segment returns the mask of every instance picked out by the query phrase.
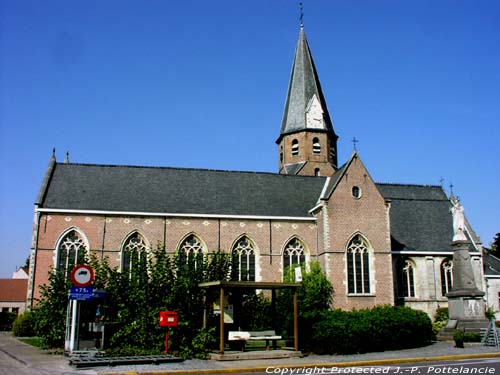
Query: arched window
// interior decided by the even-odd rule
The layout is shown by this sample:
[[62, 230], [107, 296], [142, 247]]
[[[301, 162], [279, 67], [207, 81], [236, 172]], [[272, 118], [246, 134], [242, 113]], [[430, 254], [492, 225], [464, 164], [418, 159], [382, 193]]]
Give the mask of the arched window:
[[299, 141], [297, 139], [293, 139], [295, 140], [292, 140], [292, 156], [296, 156], [299, 155]]
[[370, 293], [369, 257], [368, 244], [362, 236], [358, 234], [350, 241], [347, 250], [348, 285], [348, 292], [355, 294], [366, 294]]
[[232, 250], [231, 279], [231, 280], [236, 281], [255, 281], [255, 252], [254, 247], [252, 243], [248, 237], [244, 236], [237, 241], [234, 246]]
[[64, 273], [65, 277], [69, 277], [69, 275], [75, 265], [83, 262], [85, 255], [85, 244], [83, 239], [79, 233], [75, 230], [71, 230], [63, 237], [59, 243], [57, 250], [57, 262], [56, 269], [59, 271]]
[[449, 259], [445, 259], [441, 264], [441, 286], [442, 296], [446, 296], [447, 293], [451, 291], [453, 284], [453, 265], [451, 260]]
[[301, 265], [305, 264], [306, 259], [305, 254], [305, 247], [303, 243], [297, 238], [292, 238], [286, 245], [283, 252], [283, 271], [290, 267], [294, 265]]
[[408, 260], [401, 260], [398, 264], [398, 270], [397, 270], [399, 278], [398, 283], [398, 297], [415, 297], [415, 277], [414, 266], [412, 262]]
[[321, 147], [319, 139], [316, 137], [314, 138], [313, 139], [313, 154], [320, 154], [321, 152]]
[[141, 264], [141, 262], [144, 266], [147, 259], [147, 245], [144, 239], [140, 233], [134, 232], [127, 238], [122, 247], [122, 272], [130, 272]]
[[199, 238], [195, 235], [191, 234], [184, 240], [180, 246], [179, 250], [182, 264], [187, 265], [192, 262], [195, 270], [203, 259], [203, 246]]
[[320, 172], [320, 168], [315, 168], [314, 170], [314, 174], [315, 176], [319, 176], [321, 175]]

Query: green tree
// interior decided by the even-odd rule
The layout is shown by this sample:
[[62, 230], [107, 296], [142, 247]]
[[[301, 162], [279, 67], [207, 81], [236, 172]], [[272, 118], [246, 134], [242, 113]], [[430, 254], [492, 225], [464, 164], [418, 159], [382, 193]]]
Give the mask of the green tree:
[[68, 291], [71, 285], [70, 281], [66, 278], [63, 272], [51, 271], [49, 274], [49, 285], [43, 285], [40, 289], [40, 299], [33, 310], [34, 326], [36, 335], [42, 338], [43, 346], [49, 348], [64, 346], [65, 332], [65, 324], [68, 305]]
[[500, 233], [497, 233], [494, 238], [491, 246], [491, 254], [498, 258], [500, 258]]
[[[302, 269], [303, 276], [301, 285], [297, 290], [297, 296], [299, 311], [299, 328], [301, 341], [307, 341], [314, 318], [324, 311], [329, 310], [333, 301], [334, 290], [332, 285], [318, 262], [311, 262], [309, 266], [309, 270]], [[286, 337], [291, 337], [293, 333], [293, 291], [289, 290], [281, 290], [277, 296], [277, 312], [281, 326], [280, 329], [281, 334]], [[295, 276], [294, 269], [290, 268], [285, 271], [285, 281], [295, 281]]]
[[[165, 329], [158, 325], [159, 312], [163, 310], [177, 311], [179, 318], [179, 326], [170, 330], [171, 345], [170, 349], [186, 357], [194, 356], [204, 352], [213, 341], [213, 330], [202, 330], [205, 291], [198, 287], [201, 282], [219, 280], [228, 281], [230, 273], [230, 256], [221, 251], [208, 255], [199, 254], [195, 257], [183, 257], [179, 254], [170, 257], [161, 243], [148, 254], [132, 252], [127, 256], [133, 266], [126, 272], [110, 267], [107, 258], [99, 259], [92, 253], [89, 260], [80, 259], [78, 263], [88, 263], [94, 270], [94, 289], [105, 289], [107, 298], [97, 303], [102, 314], [100, 318], [106, 327], [107, 346], [113, 350], [113, 354], [133, 354], [158, 353], [163, 350]], [[41, 297], [34, 311], [36, 330], [47, 347], [60, 347], [64, 344], [66, 314], [68, 303], [68, 290], [71, 284], [65, 277], [63, 272], [54, 271], [49, 274], [49, 284], [41, 287]]]

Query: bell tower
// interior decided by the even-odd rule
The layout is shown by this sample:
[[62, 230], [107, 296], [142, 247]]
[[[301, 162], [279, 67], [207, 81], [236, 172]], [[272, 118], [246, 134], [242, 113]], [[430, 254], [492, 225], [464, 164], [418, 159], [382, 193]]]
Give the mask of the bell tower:
[[337, 170], [337, 142], [338, 136], [335, 134], [318, 76], [304, 30], [303, 24], [301, 27], [296, 48], [282, 122], [279, 137], [277, 141], [279, 153], [279, 174], [285, 174], [330, 176]]

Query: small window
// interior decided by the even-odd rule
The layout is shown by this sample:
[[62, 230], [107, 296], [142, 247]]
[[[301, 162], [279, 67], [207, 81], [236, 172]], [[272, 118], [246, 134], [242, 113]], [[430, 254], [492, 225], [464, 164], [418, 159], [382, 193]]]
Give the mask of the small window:
[[292, 142], [292, 156], [296, 156], [299, 155], [299, 141], [296, 139], [295, 138]]
[[329, 154], [330, 152], [330, 159], [334, 160], [336, 155], [335, 149], [334, 147], [330, 147]]
[[318, 138], [316, 136], [313, 140], [313, 154], [320, 154], [321, 152], [321, 146]]
[[315, 176], [320, 176], [321, 174], [320, 175], [320, 170], [319, 168], [315, 168], [314, 173]]
[[352, 189], [352, 196], [357, 199], [361, 198], [362, 194], [361, 189], [359, 186], [353, 186]]

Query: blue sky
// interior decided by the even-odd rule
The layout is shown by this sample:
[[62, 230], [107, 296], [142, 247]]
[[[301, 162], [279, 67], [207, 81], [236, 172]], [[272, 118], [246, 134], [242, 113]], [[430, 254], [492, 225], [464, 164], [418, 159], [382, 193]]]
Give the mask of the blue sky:
[[[68, 150], [72, 162], [89, 163], [190, 167], [234, 170], [277, 171], [278, 154], [276, 145], [299, 26], [297, 0], [132, 1], [44, 1], [0, 0], [0, 158], [1, 162], [0, 203], [0, 277], [7, 277], [27, 259], [30, 246], [34, 204], [53, 146], [60, 162]], [[438, 184], [442, 176], [447, 193], [451, 182], [464, 205], [467, 217], [487, 246], [500, 229], [499, 211], [500, 67], [500, 3], [496, 0], [376, 0], [304, 0], [304, 25], [339, 141], [339, 162], [345, 162], [354, 148], [350, 140], [356, 136], [358, 152], [376, 182]]]

